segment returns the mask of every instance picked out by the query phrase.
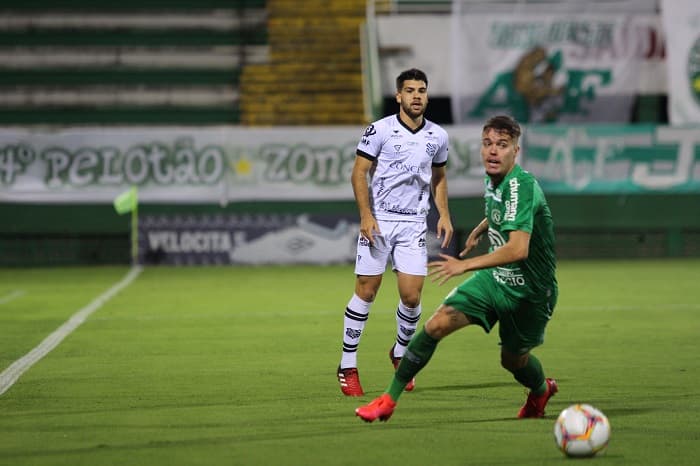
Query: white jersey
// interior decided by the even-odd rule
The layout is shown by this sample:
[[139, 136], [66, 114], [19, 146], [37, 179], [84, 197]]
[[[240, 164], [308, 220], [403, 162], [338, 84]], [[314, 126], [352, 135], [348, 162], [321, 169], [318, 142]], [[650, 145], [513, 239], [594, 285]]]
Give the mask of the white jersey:
[[400, 119], [398, 113], [379, 120], [368, 126], [357, 147], [357, 155], [373, 161], [374, 165], [370, 173], [370, 200], [373, 214], [377, 220], [410, 221], [425, 221], [430, 207], [432, 168], [446, 165], [448, 156], [448, 134], [442, 127], [423, 118], [423, 125], [415, 130], [409, 129]]

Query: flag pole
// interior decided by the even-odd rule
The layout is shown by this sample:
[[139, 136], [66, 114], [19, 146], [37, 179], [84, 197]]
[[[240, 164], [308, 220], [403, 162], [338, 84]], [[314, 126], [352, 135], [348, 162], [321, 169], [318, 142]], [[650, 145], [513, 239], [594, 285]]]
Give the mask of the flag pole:
[[133, 185], [130, 189], [120, 194], [114, 199], [113, 204], [116, 211], [119, 215], [125, 214], [131, 212], [131, 253], [130, 253], [132, 265], [136, 266], [138, 262], [138, 188]]
[[131, 213], [131, 251], [132, 265], [135, 266], [138, 264], [138, 196], [134, 203], [134, 207]]

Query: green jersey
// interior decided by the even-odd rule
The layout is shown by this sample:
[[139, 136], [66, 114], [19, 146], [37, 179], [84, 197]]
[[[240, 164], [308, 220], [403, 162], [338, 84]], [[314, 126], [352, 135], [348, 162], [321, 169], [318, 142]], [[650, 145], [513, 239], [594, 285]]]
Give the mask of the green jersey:
[[555, 273], [556, 263], [554, 244], [553, 220], [543, 192], [534, 176], [516, 164], [498, 186], [493, 187], [489, 178], [485, 179], [485, 215], [489, 224], [488, 235], [490, 243], [490, 251], [494, 251], [508, 242], [510, 232], [516, 230], [524, 231], [530, 234], [529, 253], [527, 259], [517, 262], [493, 268], [488, 270], [493, 278], [508, 295], [520, 299], [524, 299], [534, 302], [543, 302], [558, 291]]

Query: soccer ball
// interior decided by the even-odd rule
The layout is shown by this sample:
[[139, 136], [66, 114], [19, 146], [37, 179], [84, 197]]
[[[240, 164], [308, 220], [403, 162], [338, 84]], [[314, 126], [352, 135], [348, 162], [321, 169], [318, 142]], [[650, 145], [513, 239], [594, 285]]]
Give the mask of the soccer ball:
[[611, 431], [608, 419], [601, 411], [588, 404], [574, 404], [563, 410], [558, 417], [554, 426], [554, 435], [557, 446], [564, 454], [570, 457], [590, 457], [604, 450], [608, 443]]

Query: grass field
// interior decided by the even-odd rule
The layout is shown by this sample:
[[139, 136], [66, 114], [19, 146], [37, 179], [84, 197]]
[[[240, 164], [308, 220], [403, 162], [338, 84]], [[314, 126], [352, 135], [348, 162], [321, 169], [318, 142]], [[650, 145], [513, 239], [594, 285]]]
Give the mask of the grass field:
[[[395, 281], [388, 273], [364, 334], [359, 355], [362, 379], [367, 395], [357, 400], [341, 396], [334, 374], [340, 355], [343, 312], [355, 280], [350, 266], [238, 268], [147, 268], [126, 288], [105, 303], [43, 359], [32, 366], [0, 398], [0, 465], [45, 465], [550, 465], [570, 463], [554, 446], [552, 424], [558, 412], [573, 402], [589, 402], [606, 412], [612, 424], [612, 438], [606, 454], [583, 462], [604, 465], [696, 465], [700, 460], [700, 260], [562, 262], [559, 267], [560, 299], [544, 345], [536, 351], [549, 375], [559, 380], [560, 392], [550, 402], [546, 419], [518, 420], [514, 417], [526, 394], [499, 364], [497, 334], [486, 335], [476, 327], [458, 332], [441, 343], [431, 363], [418, 375], [416, 391], [404, 395], [390, 422], [366, 424], [354, 416], [353, 409], [381, 393], [390, 380], [392, 368], [386, 355], [394, 337]], [[50, 269], [0, 269], [0, 372], [11, 365], [77, 312], [125, 277], [127, 267]], [[457, 280], [442, 287], [426, 283], [423, 322]]]

